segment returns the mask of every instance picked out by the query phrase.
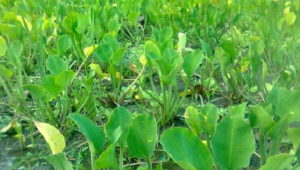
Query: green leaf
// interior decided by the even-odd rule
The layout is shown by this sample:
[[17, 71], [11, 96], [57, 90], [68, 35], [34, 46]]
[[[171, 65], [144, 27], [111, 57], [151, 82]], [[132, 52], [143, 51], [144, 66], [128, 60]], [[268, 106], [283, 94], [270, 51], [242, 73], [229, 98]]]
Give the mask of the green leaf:
[[251, 107], [251, 109], [249, 117], [250, 123], [253, 128], [255, 127], [259, 127], [260, 131], [260, 132], [265, 133], [269, 131], [272, 126], [274, 126], [275, 122], [273, 121], [273, 117], [265, 111], [265, 110], [262, 106], [258, 105]]
[[221, 46], [225, 52], [226, 50], [227, 54], [228, 52], [230, 56], [230, 63], [234, 63], [233, 62], [236, 57], [236, 51], [234, 42], [230, 40], [227, 40], [223, 42], [220, 44], [220, 48]]
[[46, 159], [55, 169], [64, 170], [73, 170], [72, 164], [63, 153], [57, 153], [59, 154], [50, 155], [46, 157]]
[[112, 61], [114, 65], [119, 66], [121, 65], [124, 52], [126, 48], [125, 47], [117, 49], [113, 55], [113, 57]]
[[65, 89], [69, 84], [75, 75], [74, 71], [72, 70], [65, 70], [61, 72], [56, 78], [55, 83], [60, 86], [61, 86]]
[[112, 57], [113, 53], [113, 49], [107, 44], [99, 44], [99, 45], [95, 51], [96, 52], [94, 52], [97, 57], [101, 60], [105, 62], [109, 63]]
[[193, 74], [202, 62], [203, 58], [203, 54], [201, 50], [195, 50], [185, 57], [183, 63], [182, 67], [185, 72], [188, 76], [192, 76]]
[[164, 149], [170, 156], [174, 161], [184, 169], [193, 170], [191, 169], [198, 170], [203, 170], [201, 169], [212, 170], [213, 168], [213, 159], [207, 147], [203, 144], [199, 138], [190, 131], [188, 129], [180, 127], [175, 127], [177, 128], [171, 128], [167, 130], [161, 135], [161, 139], [160, 142], [162, 145]]
[[96, 126], [94, 122], [87, 117], [78, 113], [73, 113], [68, 116], [68, 117], [74, 121], [77, 125], [78, 126], [80, 131], [84, 134], [88, 141], [91, 143], [95, 150], [97, 154], [101, 153], [103, 149], [105, 142], [105, 135], [103, 131], [100, 127]]
[[7, 49], [7, 45], [5, 40], [1, 35], [0, 38], [0, 58], [6, 53]]
[[19, 57], [20, 59], [23, 49], [23, 45], [20, 41], [16, 40], [17, 41], [13, 41], [9, 47], [7, 53], [8, 51], [8, 55], [7, 55], [10, 62], [15, 65], [19, 63], [20, 62]]
[[38, 99], [42, 99], [45, 94], [45, 88], [39, 85], [33, 84], [24, 84], [23, 86], [24, 90], [28, 90], [32, 95]]
[[246, 104], [248, 103], [244, 102], [240, 104], [235, 106], [231, 106], [229, 110], [230, 110], [232, 115], [237, 116], [241, 116], [239, 117], [244, 118], [245, 116], [246, 108]]
[[289, 169], [291, 168], [291, 164], [293, 160], [294, 156], [292, 156], [286, 153], [283, 153], [278, 155], [269, 157], [266, 164], [259, 169], [262, 170], [282, 170]]
[[104, 35], [103, 40], [104, 44], [106, 44], [110, 46], [112, 49], [114, 53], [119, 47], [119, 44], [116, 38], [111, 35], [111, 34], [108, 33]]
[[108, 74], [102, 73], [102, 71], [99, 65], [97, 64], [91, 63], [89, 66], [91, 69], [92, 70], [96, 72], [99, 79], [100, 81]]
[[251, 47], [255, 50], [253, 51], [256, 51], [258, 55], [262, 55], [264, 51], [265, 47], [265, 44], [263, 40], [259, 40], [254, 42], [253, 43], [253, 47]]
[[218, 109], [215, 105], [211, 104], [207, 104], [201, 109], [200, 114], [206, 120], [201, 120], [201, 126], [202, 130], [208, 133], [212, 136], [215, 134], [215, 130], [217, 126], [217, 122], [219, 118], [218, 111]]
[[170, 40], [171, 36], [172, 38], [173, 31], [171, 27], [169, 26], [167, 26], [163, 28], [160, 32], [158, 37], [158, 41], [161, 43], [165, 42], [166, 41]]
[[300, 127], [296, 128], [289, 128], [287, 131], [288, 136], [291, 141], [293, 145], [294, 150], [297, 151], [300, 147], [300, 134], [299, 136], [300, 132]]
[[54, 55], [49, 56], [46, 60], [46, 67], [49, 72], [53, 75], [57, 76], [59, 74], [63, 71], [68, 69], [68, 67], [66, 63], [58, 56]]
[[154, 118], [148, 114], [141, 114], [133, 120], [128, 136], [127, 141], [129, 150], [129, 154], [133, 157], [140, 158], [150, 158], [153, 154], [158, 137], [157, 132], [157, 124]]
[[57, 40], [57, 49], [59, 50], [60, 54], [63, 54], [71, 47], [72, 43], [70, 36], [66, 34], [59, 36], [59, 38]]
[[9, 79], [13, 76], [13, 72], [12, 71], [8, 69], [4, 66], [0, 64], [0, 75], [7, 79]]
[[160, 51], [158, 47], [154, 42], [150, 41], [146, 41], [144, 49], [145, 49], [145, 56], [147, 60], [147, 63], [149, 63], [149, 66], [152, 67], [152, 61], [150, 60], [154, 59], [157, 59], [161, 57], [161, 55]]
[[[128, 133], [132, 122], [132, 117], [131, 113], [125, 108], [123, 107], [119, 107], [115, 109], [114, 109], [106, 125], [105, 129], [108, 139], [108, 145], [113, 143], [116, 142], [120, 145], [120, 147], [124, 149], [126, 145]], [[115, 131], [119, 130], [117, 129], [120, 128], [121, 132], [121, 137], [120, 135], [119, 140], [115, 141]]]
[[300, 89], [294, 89], [296, 90], [289, 91], [282, 96], [280, 96], [279, 102], [277, 106], [276, 113], [277, 116], [283, 117], [288, 114], [294, 114], [296, 118], [298, 117], [297, 121], [300, 121], [300, 97], [299, 99], [300, 93]]
[[116, 35], [121, 27], [121, 24], [118, 23], [117, 19], [111, 18], [113, 19], [109, 19], [108, 24], [108, 31], [110, 32], [114, 32]]
[[296, 19], [296, 14], [293, 12], [288, 12], [290, 13], [286, 14], [285, 19], [288, 26], [289, 26], [293, 25]]
[[197, 110], [197, 109], [191, 106], [188, 106], [184, 114], [185, 120], [188, 125], [192, 131], [195, 135], [200, 136], [202, 131], [201, 127], [200, 127], [201, 125], [198, 111]]
[[99, 169], [111, 168], [114, 169], [119, 169], [117, 160], [116, 155], [116, 149], [115, 144], [111, 144], [99, 157], [96, 161], [96, 168]]
[[62, 86], [60, 86], [55, 83], [56, 77], [51, 75], [48, 75], [44, 77], [43, 80], [43, 86], [46, 90], [47, 92], [56, 97], [56, 96], [60, 94], [63, 90]]
[[291, 122], [292, 122], [293, 116], [292, 114], [287, 114], [289, 115], [286, 115], [282, 118], [273, 126], [271, 128], [267, 133], [268, 137], [270, 137], [272, 141], [271, 145], [272, 153], [269, 153], [269, 155], [273, 155], [276, 154], [280, 147], [281, 142], [284, 135], [285, 135], [286, 131], [288, 128]]
[[222, 121], [217, 127], [216, 132], [212, 139], [212, 147], [215, 154], [215, 162], [223, 169], [236, 169], [249, 166], [251, 156], [255, 150], [255, 139], [252, 130], [250, 126], [244, 122], [243, 118], [236, 116], [227, 116]]
[[62, 26], [69, 32], [75, 32], [76, 26], [77, 28], [78, 21], [77, 17], [77, 13], [76, 13], [72, 11], [73, 12], [71, 12], [63, 19]]
[[50, 147], [52, 152], [52, 154], [62, 153], [65, 147], [65, 139], [63, 135], [59, 132], [60, 131], [51, 125], [46, 123], [43, 123], [34, 121], [35, 124], [40, 133], [41, 133]]
[[210, 45], [201, 39], [200, 38], [200, 42], [202, 50], [204, 51], [207, 56], [212, 56], [212, 51]]
[[77, 16], [78, 24], [76, 30], [77, 33], [82, 34], [84, 33], [87, 27], [91, 25], [91, 20], [89, 15], [85, 14], [78, 14]]

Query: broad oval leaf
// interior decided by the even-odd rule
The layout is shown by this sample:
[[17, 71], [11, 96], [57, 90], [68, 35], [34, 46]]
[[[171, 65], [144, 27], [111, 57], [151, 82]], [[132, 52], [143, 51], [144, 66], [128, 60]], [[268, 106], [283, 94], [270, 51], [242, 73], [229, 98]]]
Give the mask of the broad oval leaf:
[[[122, 107], [118, 107], [112, 111], [112, 113], [106, 125], [105, 129], [108, 139], [108, 144], [113, 144], [111, 143], [117, 142], [124, 150], [125, 145], [126, 145], [128, 133], [132, 122], [132, 116], [131, 114], [126, 108]], [[116, 138], [115, 133], [118, 129], [119, 127], [121, 131], [121, 136], [120, 134], [119, 139], [114, 139]]]
[[160, 51], [158, 47], [154, 42], [150, 41], [146, 41], [144, 48], [145, 52], [145, 56], [147, 60], [147, 63], [149, 63], [149, 66], [152, 67], [152, 63], [151, 60], [153, 59], [157, 59], [161, 57], [161, 55]]
[[207, 170], [212, 170], [213, 168], [213, 159], [211, 154], [207, 147], [203, 144], [199, 138], [190, 131], [188, 129], [180, 127], [175, 127], [177, 128], [172, 128], [167, 130], [161, 135], [161, 139], [160, 142], [162, 145], [164, 149], [172, 158], [172, 159], [184, 169]]
[[42, 99], [45, 94], [45, 88], [39, 85], [33, 84], [26, 84], [24, 85], [23, 86], [24, 90], [28, 90], [32, 95], [38, 99]]
[[96, 126], [94, 122], [87, 117], [78, 113], [73, 113], [68, 116], [68, 117], [74, 121], [77, 125], [78, 126], [80, 131], [84, 134], [87, 139], [93, 146], [96, 152], [97, 153], [101, 153], [103, 149], [105, 142], [105, 135], [103, 131], [100, 127]]
[[203, 58], [203, 54], [201, 50], [196, 50], [192, 52], [189, 55], [184, 58], [184, 61], [182, 66], [185, 72], [188, 76], [192, 76], [193, 74], [202, 62]]
[[299, 136], [300, 132], [300, 127], [296, 128], [289, 128], [287, 131], [288, 136], [291, 141], [293, 145], [294, 150], [297, 151], [300, 147], [300, 134]]
[[269, 131], [272, 126], [274, 126], [275, 123], [272, 116], [266, 112], [264, 108], [262, 106], [258, 105], [254, 106], [251, 109], [249, 117], [250, 123], [252, 127], [256, 127], [258, 126], [260, 130], [260, 132], [265, 133]]
[[291, 164], [294, 158], [294, 156], [292, 156], [286, 153], [283, 153], [281, 154], [269, 157], [266, 164], [259, 169], [262, 170], [280, 170], [291, 169]]
[[162, 43], [169, 40], [172, 36], [173, 32], [172, 28], [169, 26], [167, 26], [163, 28], [160, 32], [158, 37], [158, 41], [161, 43]]
[[5, 40], [1, 35], [0, 38], [0, 58], [5, 54], [7, 49], [7, 45]]
[[119, 66], [121, 65], [124, 52], [126, 48], [122, 47], [124, 48], [120, 48], [115, 51], [113, 55], [112, 61], [114, 65]]
[[153, 154], [157, 140], [158, 140], [157, 129], [157, 124], [154, 117], [153, 117], [148, 114], [141, 114], [133, 120], [128, 136], [127, 141], [129, 150], [129, 154], [133, 157], [140, 158], [150, 158]]
[[296, 14], [293, 12], [289, 12], [285, 17], [286, 22], [288, 26], [293, 25], [296, 19]]
[[84, 48], [84, 53], [85, 57], [89, 57], [95, 50], [98, 46], [99, 45], [94, 45]]
[[63, 70], [67, 70], [68, 68], [67, 64], [58, 56], [54, 55], [49, 56], [46, 60], [46, 67], [47, 69], [51, 74], [56, 76], [57, 75], [63, 71]]
[[113, 53], [113, 49], [107, 44], [99, 44], [99, 45], [95, 51], [95, 55], [101, 60], [105, 62], [109, 63], [112, 57]]
[[76, 26], [77, 28], [78, 20], [77, 15], [78, 15], [77, 13], [72, 11], [73, 12], [71, 12], [63, 19], [62, 26], [69, 32], [75, 32]]
[[65, 70], [61, 72], [56, 78], [55, 83], [58, 85], [64, 87], [62, 88], [66, 88], [69, 84], [75, 75], [74, 71], [72, 70]]
[[116, 154], [116, 149], [115, 144], [111, 144], [99, 157], [96, 161], [96, 168], [98, 169], [102, 169], [109, 168], [118, 169], [118, 164]]
[[191, 106], [188, 106], [184, 114], [185, 120], [188, 125], [192, 131], [195, 135], [200, 136], [202, 131], [201, 126], [200, 128], [201, 123], [200, 122], [199, 113], [195, 107]]
[[48, 75], [44, 77], [43, 80], [43, 86], [47, 92], [56, 97], [56, 96], [60, 94], [63, 90], [62, 86], [60, 86], [55, 83], [56, 77], [51, 75]]
[[2, 76], [7, 79], [9, 79], [13, 76], [13, 72], [12, 71], [8, 69], [4, 66], [0, 64], [0, 76]]
[[105, 34], [103, 38], [103, 42], [111, 47], [114, 53], [119, 47], [119, 44], [116, 38], [110, 34], [108, 33], [106, 34]]
[[86, 14], [81, 14], [83, 13], [79, 14], [78, 14], [77, 18], [78, 22], [77, 29], [76, 27], [76, 32], [80, 33], [78, 34], [83, 34], [86, 29], [90, 24], [91, 26], [91, 19], [90, 15]]
[[215, 154], [215, 162], [220, 165], [221, 169], [232, 169], [232, 170], [248, 166], [250, 162], [250, 158], [255, 150], [255, 139], [250, 125], [246, 124], [243, 119], [239, 116], [228, 116], [216, 127], [216, 132], [212, 139], [212, 147]]
[[209, 104], [211, 103], [207, 104], [201, 109], [200, 113], [205, 119], [205, 121], [202, 120], [201, 123], [201, 127], [204, 132], [209, 133], [212, 137], [215, 133], [215, 130], [217, 126], [217, 122], [219, 117], [218, 112], [218, 108], [213, 104]]
[[12, 63], [10, 64], [17, 65], [21, 62], [19, 58], [20, 58], [23, 50], [23, 45], [20, 41], [16, 40], [17, 41], [13, 41], [10, 45], [7, 51], [7, 59]]
[[57, 153], [59, 154], [50, 155], [46, 157], [46, 160], [50, 163], [52, 164], [55, 169], [64, 170], [73, 170], [72, 164], [63, 153]]
[[46, 123], [38, 122], [34, 121], [36, 122], [34, 122], [36, 126], [39, 131], [43, 136], [50, 147], [52, 152], [52, 154], [62, 153], [65, 147], [65, 140], [64, 136], [60, 133], [58, 129], [57, 129], [51, 125]]
[[72, 43], [70, 36], [66, 34], [65, 34], [61, 36], [57, 39], [57, 49], [59, 50], [60, 54], [63, 54], [71, 47]]

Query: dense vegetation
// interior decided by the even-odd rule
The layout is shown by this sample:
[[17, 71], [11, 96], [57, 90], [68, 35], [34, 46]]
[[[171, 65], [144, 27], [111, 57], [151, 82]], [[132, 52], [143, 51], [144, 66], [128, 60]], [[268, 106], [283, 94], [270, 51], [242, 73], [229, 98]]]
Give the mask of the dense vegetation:
[[[299, 32], [300, 1], [268, 0], [0, 0], [0, 125], [1, 133], [0, 148], [4, 150], [0, 157], [0, 167], [7, 169], [33, 169], [43, 167], [50, 169], [154, 169], [219, 170], [253, 169], [271, 170], [300, 169], [300, 70], [300, 36]], [[12, 151], [22, 151], [22, 155], [14, 155]]]

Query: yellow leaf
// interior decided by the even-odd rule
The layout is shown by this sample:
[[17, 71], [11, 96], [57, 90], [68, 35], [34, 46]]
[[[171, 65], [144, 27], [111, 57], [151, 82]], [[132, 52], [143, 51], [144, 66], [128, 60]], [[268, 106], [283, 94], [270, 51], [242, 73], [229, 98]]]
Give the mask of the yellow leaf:
[[285, 15], [289, 13], [290, 11], [290, 7], [286, 7], [283, 11], [283, 15]]
[[91, 70], [95, 71], [100, 81], [105, 77], [109, 75], [105, 73], [102, 73], [102, 71], [99, 65], [97, 64], [92, 63], [88, 66], [92, 69]]
[[230, 6], [232, 4], [232, 0], [228, 0], [227, 4]]
[[214, 5], [218, 4], [217, 3], [217, 0], [213, 0], [212, 3]]
[[132, 70], [136, 73], [139, 74], [139, 73], [137, 69], [135, 64], [131, 64], [130, 66], [131, 70]]
[[[187, 96], [192, 94], [191, 90], [187, 90], [186, 95]], [[181, 98], [184, 94], [184, 92], [181, 92], [179, 95]]]
[[285, 18], [286, 22], [288, 26], [292, 25], [292, 23], [293, 25], [296, 19], [296, 14], [293, 12], [291, 12], [287, 14], [286, 13]]
[[116, 77], [118, 80], [121, 76], [121, 81], [122, 80], [124, 79], [122, 75], [119, 73], [121, 72], [116, 72]]
[[147, 61], [145, 57], [145, 55], [141, 55], [139, 59], [140, 63], [144, 66], [146, 65]]
[[[30, 22], [24, 17], [24, 19], [28, 28], [29, 32], [30, 31], [32, 30], [32, 26]], [[18, 15], [17, 18], [18, 21], [21, 22], [22, 26], [25, 28], [26, 28], [22, 18], [22, 16]]]
[[87, 57], [93, 53], [98, 46], [99, 45], [92, 45], [94, 46], [86, 47], [84, 50], [84, 55]]
[[43, 136], [50, 147], [53, 155], [58, 153], [62, 153], [65, 147], [65, 139], [63, 135], [59, 132], [59, 130], [54, 127], [53, 126], [46, 123], [38, 122], [34, 121], [36, 122], [34, 122], [36, 126], [39, 131]]
[[261, 37], [255, 36], [250, 36], [250, 40], [253, 42], [255, 42], [261, 39], [259, 38]]

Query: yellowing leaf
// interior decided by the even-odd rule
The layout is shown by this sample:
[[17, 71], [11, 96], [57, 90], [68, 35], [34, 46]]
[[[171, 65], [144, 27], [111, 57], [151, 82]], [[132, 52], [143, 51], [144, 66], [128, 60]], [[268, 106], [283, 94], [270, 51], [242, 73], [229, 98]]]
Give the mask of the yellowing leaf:
[[261, 39], [259, 38], [261, 37], [255, 36], [250, 36], [250, 40], [253, 42], [255, 42]]
[[125, 79], [124, 78], [120, 73], [121, 72], [116, 72], [116, 77], [118, 80], [121, 76], [121, 80]]
[[290, 11], [290, 7], [286, 7], [283, 11], [284, 16], [285, 15], [289, 13]]
[[98, 46], [99, 45], [92, 45], [94, 46], [86, 47], [84, 50], [84, 55], [87, 57], [93, 53]]
[[92, 70], [95, 71], [100, 81], [105, 77], [109, 75], [105, 73], [102, 73], [102, 71], [99, 65], [97, 64], [92, 63], [89, 65]]
[[[30, 31], [32, 30], [32, 26], [30, 22], [24, 17], [24, 19], [28, 28], [29, 32]], [[21, 22], [22, 25], [25, 29], [26, 27], [23, 21], [22, 16], [18, 15], [17, 18], [18, 21]]]
[[59, 130], [54, 127], [53, 126], [46, 123], [38, 122], [34, 121], [36, 122], [34, 122], [36, 126], [39, 131], [43, 136], [50, 147], [51, 148], [52, 154], [62, 153], [65, 147], [65, 141], [64, 137], [59, 131]]
[[212, 3], [214, 5], [216, 5], [218, 1], [217, 0], [213, 0]]
[[147, 61], [145, 57], [145, 55], [141, 55], [139, 59], [140, 63], [144, 66], [146, 65]]
[[138, 70], [137, 69], [135, 64], [131, 64], [130, 67], [135, 73], [139, 74]]
[[228, 0], [227, 3], [229, 6], [232, 4], [232, 0]]
[[288, 26], [292, 25], [295, 21], [296, 20], [296, 16], [294, 12], [291, 12], [289, 13], [285, 16], [286, 22]]
[[1, 35], [0, 38], [0, 58], [6, 53], [7, 49], [7, 45], [5, 40]]
[[[191, 95], [192, 93], [192, 91], [191, 90], [187, 90], [186, 95], [187, 96]], [[181, 92], [179, 95], [181, 98], [184, 94], [184, 92]]]

